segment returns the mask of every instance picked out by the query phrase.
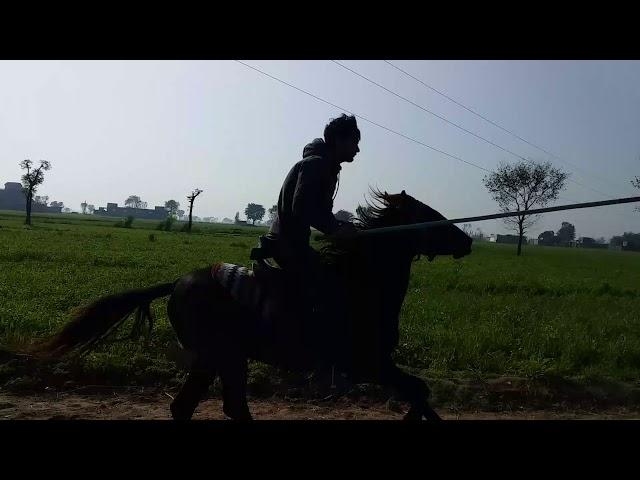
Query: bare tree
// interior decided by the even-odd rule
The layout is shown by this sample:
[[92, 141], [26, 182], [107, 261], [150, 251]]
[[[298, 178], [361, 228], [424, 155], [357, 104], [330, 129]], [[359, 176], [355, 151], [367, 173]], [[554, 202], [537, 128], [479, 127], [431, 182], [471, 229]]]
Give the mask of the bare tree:
[[469, 236], [472, 236], [473, 234], [472, 226], [470, 223], [466, 223], [462, 225], [462, 228], [463, 232]]
[[[640, 177], [636, 176], [632, 181], [631, 179], [631, 183], [635, 188], [640, 189]], [[640, 207], [636, 207], [635, 209], [636, 211], [640, 211]]]
[[88, 205], [86, 201], [84, 201], [80, 204], [81, 208], [82, 214], [86, 214], [87, 208]]
[[521, 247], [524, 234], [537, 220], [539, 216], [527, 216], [526, 212], [534, 208], [542, 208], [552, 201], [557, 199], [560, 192], [564, 187], [565, 182], [569, 174], [553, 167], [550, 162], [539, 164], [522, 161], [512, 165], [501, 163], [497, 170], [484, 177], [482, 181], [503, 212], [514, 211], [523, 211], [521, 215], [504, 219], [505, 223], [519, 234], [517, 255], [521, 255]]
[[26, 217], [25, 224], [31, 225], [31, 213], [33, 197], [39, 185], [43, 183], [44, 179], [44, 172], [51, 168], [51, 163], [45, 160], [40, 160], [40, 166], [34, 169], [32, 160], [26, 159], [20, 162], [20, 167], [27, 172], [22, 177], [23, 191], [26, 198]]
[[189, 202], [189, 220], [187, 232], [191, 233], [192, 223], [192, 214], [193, 204], [196, 197], [202, 193], [201, 189], [196, 188], [196, 189], [192, 191], [192, 194], [187, 196], [187, 198]]

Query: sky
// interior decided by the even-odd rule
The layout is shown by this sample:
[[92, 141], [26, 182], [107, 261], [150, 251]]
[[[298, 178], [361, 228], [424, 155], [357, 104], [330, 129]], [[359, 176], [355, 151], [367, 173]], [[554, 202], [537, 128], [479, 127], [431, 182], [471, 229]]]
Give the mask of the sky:
[[[396, 194], [403, 190], [449, 218], [491, 214], [499, 210], [482, 184], [482, 178], [502, 162], [513, 163], [519, 158], [454, 126], [327, 60], [299, 61], [241, 61], [336, 105], [331, 106], [232, 60], [218, 61], [0, 61], [0, 185], [21, 180], [20, 160], [49, 160], [52, 166], [38, 192], [77, 211], [84, 200], [98, 208], [112, 201], [122, 205], [129, 195], [139, 195], [151, 208], [173, 198], [187, 207], [186, 195], [197, 187], [204, 191], [195, 201], [194, 215], [232, 218], [252, 201], [268, 208], [276, 203], [281, 185], [290, 168], [301, 158], [304, 144], [322, 135], [326, 122], [344, 112], [352, 113], [483, 168], [476, 168], [359, 118], [361, 150], [352, 164], [344, 164], [333, 212], [344, 209], [354, 212], [373, 186]], [[411, 75], [529, 142], [523, 141], [484, 120], [380, 60], [340, 60], [342, 64], [432, 112], [517, 155], [537, 161], [547, 161], [572, 174], [556, 205], [639, 195], [629, 181], [640, 174], [640, 61], [447, 61], [389, 60]], [[606, 237], [640, 229], [640, 214], [630, 204], [544, 214], [530, 230], [529, 237], [547, 230], [558, 230], [562, 221], [574, 223], [577, 236]], [[485, 233], [508, 233], [508, 228], [498, 219], [473, 224]]]

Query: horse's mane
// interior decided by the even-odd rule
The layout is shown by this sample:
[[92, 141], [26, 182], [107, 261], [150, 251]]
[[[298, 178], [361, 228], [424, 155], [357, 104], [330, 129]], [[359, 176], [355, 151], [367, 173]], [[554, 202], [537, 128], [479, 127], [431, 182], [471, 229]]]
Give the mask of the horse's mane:
[[363, 229], [379, 228], [383, 227], [390, 226], [389, 212], [395, 207], [391, 204], [389, 196], [382, 192], [376, 189], [371, 189], [372, 202], [365, 198], [366, 206], [357, 208], [357, 216], [354, 222], [358, 228]]
[[[356, 212], [356, 216], [353, 221], [354, 224], [358, 230], [365, 230], [386, 227], [397, 224], [398, 206], [391, 201], [393, 197], [376, 189], [370, 188], [371, 201], [365, 198], [366, 206], [359, 206]], [[330, 264], [342, 263], [350, 256], [354, 253], [354, 249], [358, 248], [361, 244], [357, 242], [349, 241], [336, 241], [325, 237], [321, 239], [324, 244], [320, 250], [325, 263]]]

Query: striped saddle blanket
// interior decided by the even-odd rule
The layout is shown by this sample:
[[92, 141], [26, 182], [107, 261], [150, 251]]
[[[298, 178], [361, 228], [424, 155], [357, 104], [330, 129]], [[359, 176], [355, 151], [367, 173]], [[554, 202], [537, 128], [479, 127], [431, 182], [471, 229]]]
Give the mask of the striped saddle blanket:
[[271, 323], [278, 314], [282, 314], [284, 310], [284, 282], [272, 281], [268, 285], [257, 279], [253, 271], [246, 267], [233, 264], [220, 262], [212, 266], [212, 276], [234, 300], [265, 321]]

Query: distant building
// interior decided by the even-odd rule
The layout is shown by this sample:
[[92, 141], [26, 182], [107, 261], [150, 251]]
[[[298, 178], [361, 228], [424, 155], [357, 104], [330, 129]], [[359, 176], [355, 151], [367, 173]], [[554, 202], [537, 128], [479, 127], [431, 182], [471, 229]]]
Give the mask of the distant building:
[[94, 215], [108, 216], [113, 217], [120, 217], [133, 216], [134, 218], [164, 220], [168, 215], [167, 209], [163, 206], [157, 206], [153, 209], [147, 209], [128, 207], [120, 207], [115, 203], [107, 203], [107, 207], [100, 207], [96, 210], [94, 210]]
[[[513, 244], [518, 244], [519, 239], [520, 238], [516, 235], [509, 234], [505, 235], [498, 234], [496, 237], [496, 243]], [[523, 244], [527, 244], [527, 237], [523, 235]]]
[[[22, 184], [17, 182], [5, 182], [5, 189], [0, 189], [0, 210], [11, 210], [26, 211], [26, 199], [22, 188]], [[32, 202], [32, 212], [55, 213], [61, 213], [62, 207], [50, 207], [45, 205]]]
[[22, 190], [22, 184], [15, 182], [7, 182], [4, 189], [0, 189], [0, 209], [9, 210], [26, 210], [26, 203], [25, 196]]

